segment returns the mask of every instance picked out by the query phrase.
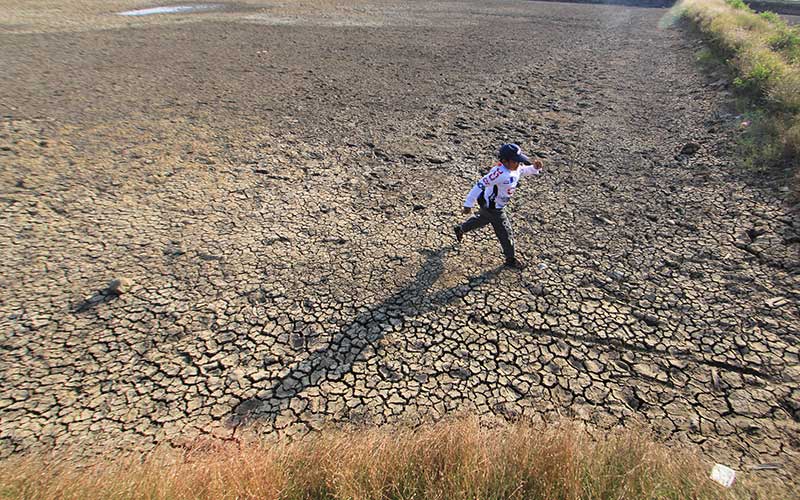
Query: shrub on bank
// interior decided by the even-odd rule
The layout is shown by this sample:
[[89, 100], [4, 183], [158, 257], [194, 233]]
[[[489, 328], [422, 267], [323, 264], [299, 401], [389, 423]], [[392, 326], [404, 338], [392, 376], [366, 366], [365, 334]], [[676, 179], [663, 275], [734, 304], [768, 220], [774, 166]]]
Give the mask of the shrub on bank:
[[[767, 137], [749, 137], [746, 142], [762, 144], [766, 149], [761, 151], [763, 162], [780, 161], [800, 170], [800, 135], [797, 131], [800, 126], [800, 27], [789, 26], [783, 19], [773, 13], [756, 14], [741, 0], [682, 0], [676, 7], [687, 18], [697, 26], [736, 74], [734, 83], [740, 91], [758, 104], [767, 113], [761, 114], [773, 123], [752, 128], [748, 133], [752, 135], [767, 130], [771, 135]], [[751, 162], [756, 163], [757, 159], [751, 157]], [[780, 149], [779, 155], [771, 153]]]
[[192, 451], [159, 450], [139, 460], [111, 458], [93, 463], [75, 463], [63, 454], [11, 458], [0, 462], [0, 498], [51, 499], [279, 499], [594, 499], [693, 499], [786, 498], [785, 492], [773, 488], [762, 478], [744, 476], [729, 490], [709, 480], [710, 464], [687, 452], [668, 448], [652, 439], [639, 429], [610, 432], [599, 441], [592, 440], [587, 432], [572, 424], [541, 426], [517, 423], [487, 429], [472, 418], [415, 429], [383, 427], [346, 432], [327, 431], [290, 443], [203, 446]]

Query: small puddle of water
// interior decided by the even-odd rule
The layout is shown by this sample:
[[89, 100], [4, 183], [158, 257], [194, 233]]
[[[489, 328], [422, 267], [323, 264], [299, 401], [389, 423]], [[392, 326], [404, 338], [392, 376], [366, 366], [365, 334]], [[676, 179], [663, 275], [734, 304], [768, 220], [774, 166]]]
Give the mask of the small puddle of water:
[[187, 13], [202, 12], [214, 10], [221, 8], [222, 4], [194, 4], [192, 5], [184, 5], [166, 6], [143, 9], [120, 12], [116, 14], [123, 16], [141, 16], [161, 14], [170, 14]]

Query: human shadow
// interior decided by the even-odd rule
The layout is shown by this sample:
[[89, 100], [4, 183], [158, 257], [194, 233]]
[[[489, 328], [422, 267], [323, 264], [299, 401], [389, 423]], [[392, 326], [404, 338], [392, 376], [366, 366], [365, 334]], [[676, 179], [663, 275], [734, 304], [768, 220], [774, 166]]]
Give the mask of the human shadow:
[[426, 259], [413, 280], [382, 302], [361, 313], [335, 333], [329, 344], [313, 352], [305, 359], [296, 363], [289, 372], [272, 383], [271, 387], [262, 391], [257, 395], [238, 404], [227, 421], [227, 426], [236, 427], [255, 422], [271, 422], [284, 410], [289, 407], [294, 398], [311, 386], [317, 386], [325, 381], [337, 381], [350, 371], [357, 361], [364, 359], [364, 352], [369, 346], [373, 346], [388, 333], [394, 330], [394, 325], [401, 321], [415, 317], [453, 302], [467, 295], [470, 290], [499, 273], [502, 267], [495, 267], [466, 282], [429, 295], [428, 290], [440, 277], [444, 269], [443, 256], [455, 247], [449, 246], [433, 251], [425, 251]]

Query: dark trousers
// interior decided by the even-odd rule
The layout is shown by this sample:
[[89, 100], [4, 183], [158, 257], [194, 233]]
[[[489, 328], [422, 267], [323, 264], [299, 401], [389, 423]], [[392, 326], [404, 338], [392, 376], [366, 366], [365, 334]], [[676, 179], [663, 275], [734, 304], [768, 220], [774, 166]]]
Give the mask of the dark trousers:
[[477, 213], [461, 224], [461, 229], [466, 233], [484, 226], [491, 224], [497, 237], [500, 242], [504, 255], [507, 261], [514, 261], [515, 253], [515, 246], [510, 219], [503, 209], [491, 209], [482, 207]]

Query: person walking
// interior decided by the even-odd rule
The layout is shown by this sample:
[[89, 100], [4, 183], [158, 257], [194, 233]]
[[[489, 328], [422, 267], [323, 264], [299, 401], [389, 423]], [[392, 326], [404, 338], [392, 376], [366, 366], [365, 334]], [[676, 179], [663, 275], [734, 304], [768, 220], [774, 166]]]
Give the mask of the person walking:
[[506, 266], [516, 269], [523, 269], [526, 265], [516, 257], [512, 226], [508, 215], [504, 210], [515, 190], [521, 177], [541, 174], [543, 163], [538, 159], [531, 161], [517, 144], [503, 144], [498, 152], [499, 164], [495, 165], [488, 173], [474, 185], [467, 195], [463, 209], [463, 214], [469, 214], [477, 201], [480, 211], [461, 224], [454, 226], [456, 240], [460, 243], [466, 233], [491, 224], [503, 250]]

